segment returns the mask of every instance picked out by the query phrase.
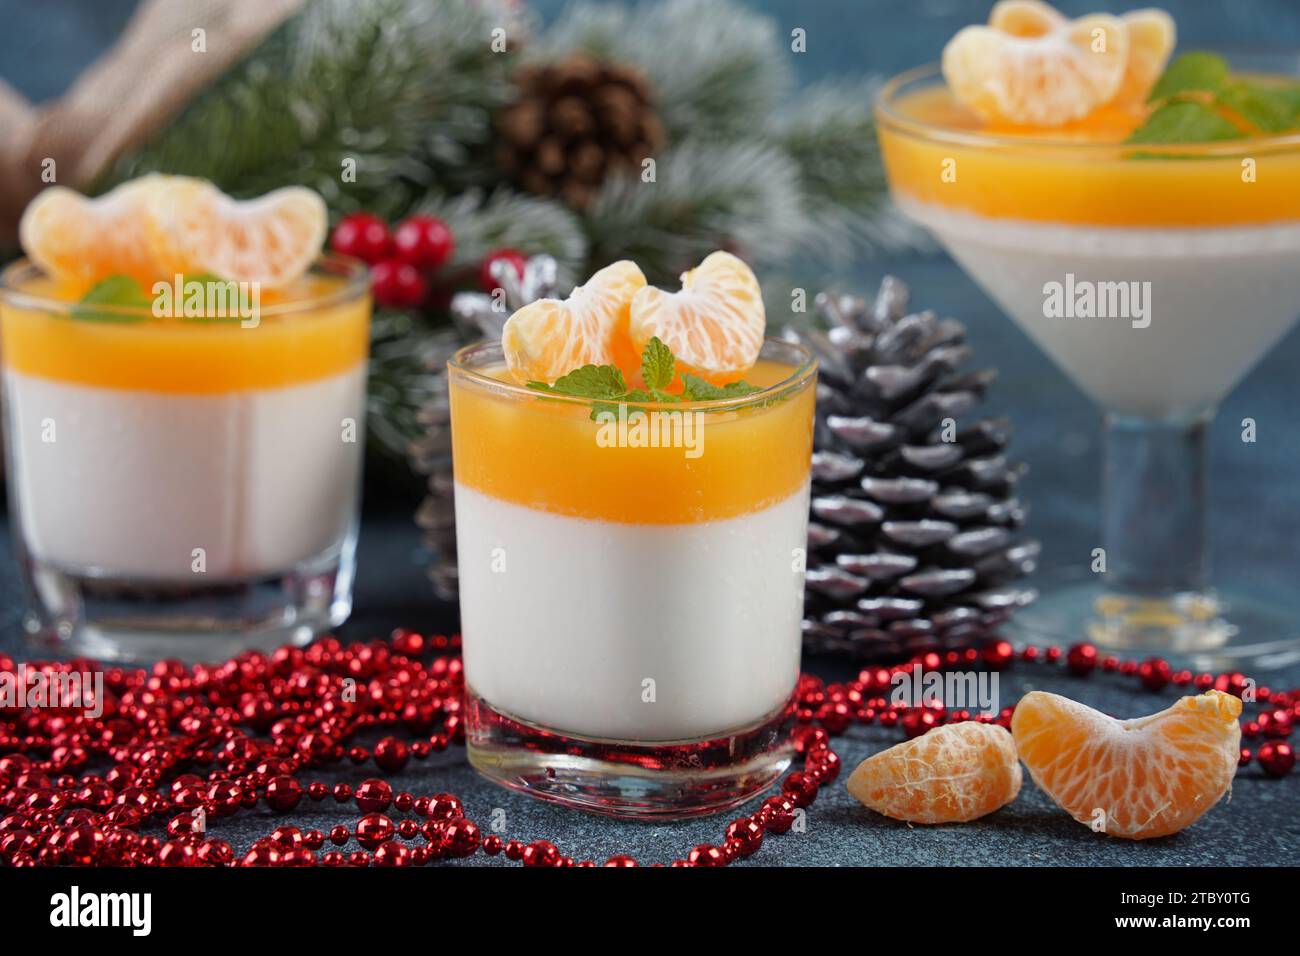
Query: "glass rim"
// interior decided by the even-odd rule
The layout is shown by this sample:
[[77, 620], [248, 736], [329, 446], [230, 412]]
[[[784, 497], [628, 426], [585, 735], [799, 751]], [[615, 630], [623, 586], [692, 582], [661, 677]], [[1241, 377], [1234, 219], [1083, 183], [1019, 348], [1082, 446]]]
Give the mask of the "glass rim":
[[[317, 256], [308, 267], [308, 273], [322, 269], [346, 280], [342, 286], [327, 293], [278, 303], [259, 308], [258, 318], [290, 316], [314, 312], [327, 307], [353, 301], [367, 292], [370, 286], [369, 269], [361, 260], [327, 250]], [[47, 274], [38, 265], [25, 256], [9, 264], [0, 273], [0, 303], [17, 308], [59, 314], [75, 320], [74, 312], [82, 303], [23, 291], [17, 284]], [[94, 304], [94, 312], [157, 323], [172, 321], [169, 317], [155, 316], [151, 307], [107, 304]], [[240, 280], [219, 280], [223, 282], [236, 282]]]
[[1091, 158], [1109, 155], [1119, 158], [1133, 152], [1180, 158], [1211, 158], [1238, 157], [1300, 148], [1300, 131], [1222, 141], [1175, 144], [1140, 144], [1105, 142], [1083, 142], [1076, 140], [1020, 137], [941, 127], [906, 115], [898, 110], [897, 99], [905, 87], [942, 77], [940, 64], [931, 62], [897, 74], [886, 81], [876, 95], [874, 110], [877, 122], [881, 128], [940, 144], [1031, 153], [1045, 153], [1063, 156], [1073, 155]]
[[504, 381], [484, 374], [467, 363], [490, 353], [504, 363], [504, 355], [501, 343], [496, 341], [482, 341], [461, 347], [446, 363], [453, 377], [462, 376], [495, 393], [533, 400], [556, 401], [588, 408], [598, 404], [625, 406], [630, 409], [724, 412], [780, 398], [803, 387], [815, 376], [818, 366], [816, 359], [809, 349], [799, 343], [781, 337], [769, 336], [764, 338], [759, 358], [771, 347], [785, 349], [798, 356], [798, 363], [792, 373], [780, 381], [743, 396], [703, 401], [683, 402], [646, 402], [595, 399], [542, 392], [510, 381]]

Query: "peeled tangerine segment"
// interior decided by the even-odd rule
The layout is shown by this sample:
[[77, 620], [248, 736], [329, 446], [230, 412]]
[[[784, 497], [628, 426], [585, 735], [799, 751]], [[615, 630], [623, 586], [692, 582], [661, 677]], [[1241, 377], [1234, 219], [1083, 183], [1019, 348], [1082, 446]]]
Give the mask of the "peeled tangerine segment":
[[732, 254], [720, 251], [708, 255], [700, 265], [682, 275], [682, 291], [671, 293], [649, 286], [638, 291], [632, 301], [629, 330], [634, 348], [639, 352], [656, 336], [672, 351], [678, 363], [707, 377], [727, 377], [749, 370], [757, 360], [765, 334], [765, 310], [759, 283], [748, 265]]
[[1134, 106], [1144, 103], [1168, 62], [1176, 43], [1176, 30], [1173, 18], [1168, 13], [1158, 9], [1144, 9], [1122, 14], [1121, 19], [1129, 30], [1129, 56], [1123, 80], [1114, 100], [1117, 105]]
[[976, 820], [1012, 802], [1020, 791], [1022, 775], [1011, 733], [999, 725], [967, 721], [936, 727], [921, 736], [889, 748], [866, 759], [853, 772], [846, 783], [850, 794], [870, 809], [894, 819], [926, 825]]
[[1067, 18], [1050, 5], [1039, 0], [999, 0], [992, 9], [989, 16], [988, 27], [1016, 37], [1035, 37], [1044, 35], [1063, 26], [1067, 22]]
[[959, 31], [945, 47], [942, 58], [942, 73], [956, 98], [986, 120], [1041, 126], [1058, 126], [1081, 118], [1114, 98], [1124, 78], [1128, 57], [1128, 27], [1121, 19], [1100, 13], [1062, 24], [1059, 28], [1038, 36], [1015, 36], [987, 26], [970, 26]]
[[26, 255], [47, 274], [63, 279], [93, 281], [112, 274], [125, 274], [144, 282], [159, 278], [152, 254], [147, 221], [151, 197], [163, 189], [172, 177], [150, 175], [122, 184], [97, 199], [88, 198], [66, 187], [52, 186], [40, 192], [25, 209], [19, 227], [19, 238]]
[[157, 280], [169, 280], [175, 274], [211, 274], [223, 279], [260, 282], [269, 286], [283, 284], [303, 274], [320, 251], [328, 222], [324, 201], [312, 190], [291, 186], [248, 201], [231, 199], [207, 181], [181, 176], [148, 175], [119, 186], [94, 200], [58, 185], [42, 191], [28, 206], [20, 223], [20, 240], [28, 256], [43, 270], [59, 278], [93, 281], [115, 274], [127, 274], [148, 285]]
[[1062, 696], [1037, 691], [1027, 694], [1016, 707], [1011, 727], [1020, 757], [1037, 785], [1078, 821], [1113, 836], [1138, 840], [1174, 834], [1195, 822], [1229, 790], [1239, 762], [1241, 700], [1218, 690], [1183, 698], [1164, 711], [1142, 718], [1119, 720]]
[[508, 368], [513, 378], [521, 384], [533, 381], [551, 382], [586, 364], [615, 364], [626, 350], [630, 307], [635, 293], [646, 285], [646, 281], [639, 267], [631, 261], [621, 260], [599, 270], [583, 285], [574, 289], [567, 300], [541, 299], [519, 309], [505, 323], [502, 335], [503, 350]]
[[151, 240], [164, 276], [207, 273], [225, 279], [254, 282], [273, 287], [300, 277], [320, 252], [327, 231], [328, 213], [322, 197], [306, 187], [285, 187], [251, 200], [232, 199], [204, 180], [179, 180], [153, 198]]

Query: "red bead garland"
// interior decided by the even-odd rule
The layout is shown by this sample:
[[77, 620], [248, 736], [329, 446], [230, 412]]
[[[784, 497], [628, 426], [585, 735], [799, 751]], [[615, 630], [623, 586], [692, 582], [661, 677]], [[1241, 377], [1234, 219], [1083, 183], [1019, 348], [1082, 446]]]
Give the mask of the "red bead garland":
[[[526, 842], [483, 833], [454, 794], [413, 795], [375, 777], [353, 786], [300, 778], [346, 759], [394, 772], [464, 739], [461, 717], [464, 684], [457, 638], [427, 637], [403, 628], [388, 642], [344, 644], [328, 637], [305, 649], [285, 647], [270, 655], [249, 652], [217, 666], [161, 662], [148, 670], [106, 669], [103, 715], [95, 719], [70, 709], [0, 710], [0, 862], [10, 865], [235, 866], [416, 866], [483, 853], [536, 867], [597, 865], [566, 856], [549, 840]], [[973, 719], [1010, 724], [1011, 707], [994, 717], [938, 707], [910, 707], [886, 701], [895, 673], [973, 665], [1001, 669], [1020, 662], [1063, 664], [1079, 678], [1098, 670], [1136, 677], [1151, 692], [1167, 687], [1216, 688], [1244, 697], [1251, 684], [1242, 673], [1192, 675], [1155, 658], [1140, 663], [1099, 656], [1092, 645], [1016, 649], [1003, 640], [979, 648], [924, 654], [895, 666], [867, 668], [853, 681], [827, 684], [815, 676], [801, 675], [795, 747], [803, 762], [753, 814], [730, 822], [720, 844], [700, 844], [672, 866], [724, 866], [758, 852], [766, 834], [784, 835], [842, 769], [830, 740], [854, 724], [876, 723], [914, 737], [939, 724]], [[281, 813], [332, 796], [337, 803], [354, 802], [361, 815], [354, 828], [336, 824], [327, 834], [284, 824], [253, 844], [241, 859], [225, 841], [206, 836], [205, 823], [265, 804]], [[1261, 711], [1243, 725], [1243, 737], [1263, 739], [1256, 751], [1242, 747], [1240, 765], [1257, 761], [1266, 775], [1283, 778], [1293, 770], [1297, 756], [1288, 740], [1300, 715], [1300, 688], [1281, 693], [1259, 686], [1254, 694]], [[414, 740], [387, 734], [371, 749], [351, 742], [362, 731], [395, 730], [401, 725]], [[50, 673], [91, 669], [90, 661], [27, 664]], [[612, 855], [604, 866], [637, 866], [633, 856]], [[150, 823], [162, 824], [167, 839], [138, 832]], [[92, 761], [112, 764], [104, 775], [85, 771]], [[0, 670], [16, 673], [16, 661], [0, 654]], [[335, 848], [356, 841], [364, 850], [323, 850], [327, 841]], [[355, 694], [344, 694], [345, 682], [355, 682]]]

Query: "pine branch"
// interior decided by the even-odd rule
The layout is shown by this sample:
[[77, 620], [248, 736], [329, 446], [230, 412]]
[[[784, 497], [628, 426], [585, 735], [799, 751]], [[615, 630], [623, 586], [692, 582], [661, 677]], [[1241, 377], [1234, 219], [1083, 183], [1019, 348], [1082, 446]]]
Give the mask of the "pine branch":
[[689, 141], [663, 155], [657, 162], [655, 183], [624, 176], [606, 182], [589, 209], [586, 220], [593, 261], [603, 263], [619, 258], [634, 258], [652, 282], [670, 282], [720, 245], [755, 259], [780, 257], [798, 244], [806, 227], [793, 163], [778, 150], [756, 143], [722, 145]]
[[925, 245], [923, 233], [891, 208], [874, 122], [874, 102], [879, 83], [871, 79], [854, 82], [827, 83], [811, 87], [779, 112], [772, 123], [772, 135], [797, 165], [806, 213], [818, 226], [808, 237], [803, 250], [842, 263], [858, 252]]
[[570, 209], [557, 201], [514, 193], [505, 189], [499, 189], [485, 197], [481, 191], [474, 190], [455, 196], [429, 196], [419, 206], [420, 211], [441, 218], [448, 223], [457, 239], [452, 267], [476, 268], [489, 251], [502, 247], [514, 247], [529, 255], [547, 253], [557, 260], [562, 288], [579, 280], [587, 275], [588, 245], [581, 223]]
[[581, 48], [595, 55], [634, 64], [647, 76], [656, 92], [658, 109], [671, 143], [687, 138], [748, 139], [764, 123], [791, 86], [788, 51], [781, 41], [773, 21], [732, 0], [666, 0], [640, 3], [637, 7], [598, 4], [589, 0], [575, 4], [528, 54], [545, 57]]
[[[495, 11], [459, 0], [312, 0], [302, 12], [285, 24], [136, 155], [125, 157], [109, 177], [114, 183], [153, 170], [204, 176], [235, 195], [252, 196], [286, 184], [304, 184], [319, 190], [335, 212], [365, 207], [394, 216], [435, 183], [444, 188], [458, 188], [491, 176], [489, 164], [470, 161], [490, 148], [492, 111], [509, 95], [506, 57], [491, 52], [488, 41]], [[344, 160], [356, 161], [356, 183], [341, 182]]]

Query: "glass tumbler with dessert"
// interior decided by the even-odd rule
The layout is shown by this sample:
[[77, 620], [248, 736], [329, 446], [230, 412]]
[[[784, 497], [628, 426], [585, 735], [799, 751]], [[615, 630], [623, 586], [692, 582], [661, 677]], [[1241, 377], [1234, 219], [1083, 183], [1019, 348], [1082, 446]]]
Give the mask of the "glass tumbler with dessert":
[[764, 337], [765, 318], [758, 283], [743, 261], [719, 251], [684, 276], [682, 291], [670, 293], [648, 286], [638, 266], [624, 260], [602, 269], [564, 300], [542, 300], [517, 311], [505, 324], [501, 341], [465, 348], [450, 361], [450, 393], [469, 760], [488, 778], [544, 799], [606, 814], [665, 818], [697, 815], [733, 806], [770, 784], [789, 763], [799, 661], [815, 369], [802, 347]]
[[1174, 58], [1175, 23], [1159, 9], [1068, 19], [1038, 0], [1004, 0], [993, 6], [988, 24], [964, 28], [944, 47], [942, 63], [900, 75], [887, 84], [878, 102], [879, 136], [893, 196], [903, 211], [929, 229], [971, 276], [1104, 412], [1103, 519], [1098, 551], [1081, 557], [1079, 579], [1044, 588], [1041, 602], [1019, 616], [1017, 627], [1042, 639], [1095, 641], [1103, 645], [1184, 656], [1200, 668], [1283, 663], [1300, 652], [1300, 625], [1294, 607], [1272, 606], [1210, 586], [1206, 536], [1206, 440], [1215, 406], [1292, 326], [1300, 311], [1300, 92], [1295, 60], [1253, 62], [1193, 51]]
[[324, 203], [312, 191], [291, 187], [245, 203], [229, 199], [206, 181], [147, 175], [92, 201], [58, 186], [43, 191], [26, 210], [19, 231], [26, 255], [0, 276], [0, 339], [10, 517], [29, 603], [28, 631], [67, 650], [104, 659], [219, 659], [245, 649], [300, 642], [343, 621], [350, 609], [362, 454], [370, 304], [367, 272], [360, 262], [319, 254], [327, 223]]

